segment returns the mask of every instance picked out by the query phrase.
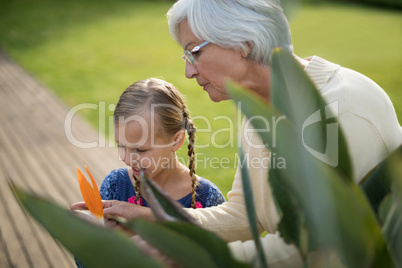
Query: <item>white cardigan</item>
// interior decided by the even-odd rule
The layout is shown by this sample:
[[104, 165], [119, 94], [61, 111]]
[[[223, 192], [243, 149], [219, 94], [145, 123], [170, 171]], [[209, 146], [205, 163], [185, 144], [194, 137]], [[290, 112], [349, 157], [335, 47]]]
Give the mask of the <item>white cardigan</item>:
[[[386, 93], [375, 83], [365, 76], [349, 69], [344, 68], [318, 57], [314, 56], [308, 59], [309, 63], [305, 70], [328, 104], [338, 101], [339, 114], [338, 119], [342, 128], [348, 144], [354, 171], [354, 179], [356, 183], [402, 143], [402, 129], [399, 124], [392, 104]], [[229, 246], [233, 254], [240, 260], [249, 262], [255, 257], [256, 251], [249, 229], [242, 190], [240, 169], [238, 167], [232, 188], [228, 195], [228, 201], [216, 207], [194, 210], [190, 209], [186, 210], [198, 220], [201, 226], [216, 233], [221, 237], [229, 242]], [[255, 164], [248, 166], [255, 200], [256, 213], [260, 231], [268, 231], [267, 235], [261, 239], [268, 262], [269, 267], [302, 267], [302, 261], [296, 247], [284, 243], [277, 231], [277, 225], [280, 219], [276, 210], [270, 187], [268, 183], [268, 171], [266, 162], [261, 161], [261, 167]], [[255, 145], [263, 145], [257, 133], [250, 133], [251, 125], [246, 123], [247, 120], [243, 120], [242, 129], [242, 143], [245, 154], [251, 159], [268, 159], [269, 152], [265, 149], [260, 149], [245, 142], [245, 137]]]

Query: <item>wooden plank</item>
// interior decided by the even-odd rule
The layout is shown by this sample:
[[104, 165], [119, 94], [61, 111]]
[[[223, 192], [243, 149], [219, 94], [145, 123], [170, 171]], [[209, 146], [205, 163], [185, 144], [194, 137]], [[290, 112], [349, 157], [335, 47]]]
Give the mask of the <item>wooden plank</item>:
[[[26, 222], [22, 218], [26, 216], [17, 213], [13, 219], [16, 224], [13, 225], [17, 228], [6, 233], [11, 235], [14, 233], [18, 239], [5, 239], [12, 246], [13, 250], [11, 250], [12, 266], [19, 267], [73, 267], [72, 261], [67, 261], [66, 254], [60, 249], [58, 254], [57, 246], [49, 235], [46, 236], [42, 235], [43, 231], [37, 232], [37, 226], [32, 222]], [[8, 174], [10, 170], [15, 170], [17, 175], [12, 177], [19, 178], [20, 184], [29, 185], [28, 188], [32, 188], [32, 185], [41, 180], [30, 180], [34, 183], [29, 183], [29, 179], [34, 179], [37, 168], [27, 165], [26, 161], [32, 158], [27, 156], [25, 151], [21, 145], [21, 135], [8, 135], [4, 135], [3, 130], [8, 130], [10, 134], [17, 130], [11, 128], [9, 122], [11, 121], [6, 121], [2, 118], [2, 137], [2, 150], [8, 152], [6, 158], [3, 153], [2, 163], [7, 163]], [[19, 263], [15, 261], [21, 255], [21, 251], [29, 258], [27, 263]], [[16, 207], [12, 201], [13, 197], [8, 195], [7, 202], [3, 202], [8, 207]], [[12, 122], [20, 123], [20, 118], [14, 117], [19, 113], [14, 113]], [[51, 262], [48, 255], [55, 257], [57, 254], [57, 261]], [[53, 249], [48, 252], [43, 244], [48, 244], [47, 247]], [[22, 249], [20, 252], [15, 250], [16, 246]], [[7, 160], [15, 160], [8, 163]], [[1, 187], [6, 190], [9, 187]], [[22, 131], [15, 132], [21, 134]], [[7, 196], [3, 192], [3, 196]], [[20, 162], [24, 164], [17, 164]], [[4, 166], [2, 169], [5, 170]]]
[[[0, 224], [1, 249], [0, 267], [29, 267], [29, 263], [19, 242], [18, 236], [13, 228], [13, 224], [9, 219], [9, 214], [6, 210], [7, 206], [3, 201], [4, 198], [1, 192], [0, 194], [0, 215], [1, 219]], [[15, 260], [11, 254], [16, 254], [19, 256], [18, 263]], [[2, 183], [0, 183], [0, 190], [8, 187]], [[0, 174], [0, 178], [3, 176]], [[1, 181], [3, 183], [3, 177]]]
[[[0, 224], [0, 267], [8, 267], [11, 261], [10, 262], [10, 258], [6, 243], [2, 234], [1, 223]], [[0, 215], [1, 216], [2, 216], [1, 212]]]
[[[100, 183], [106, 174], [112, 169], [118, 167], [123, 166], [118, 159], [116, 150], [112, 148], [96, 148], [90, 149], [88, 154], [88, 149], [73, 148], [69, 153], [73, 155], [76, 163], [74, 164], [82, 165], [89, 162], [96, 167], [94, 174], [98, 181]], [[36, 124], [42, 129], [47, 129], [52, 132], [53, 135], [47, 135], [56, 139], [60, 142], [65, 143], [67, 140], [64, 133], [64, 125], [52, 128], [46, 127], [47, 122], [42, 119], [45, 118], [51, 113], [53, 118], [57, 118], [57, 122], [51, 125], [56, 125], [60, 122], [64, 122], [65, 117], [68, 111], [67, 109], [62, 110], [53, 108], [55, 102], [54, 96], [46, 95], [38, 93], [33, 95], [30, 99], [37, 98], [36, 95], [41, 97], [33, 103], [38, 103], [42, 102], [47, 103], [39, 110], [47, 110], [51, 105], [51, 110], [47, 111], [43, 114], [37, 117]], [[75, 129], [74, 135], [76, 135], [78, 139], [92, 141], [97, 140], [98, 134], [82, 120], [78, 117], [73, 120]], [[25, 82], [29, 79], [21, 79], [17, 81], [19, 86], [31, 91], [35, 89], [35, 93], [39, 90], [36, 85], [32, 85], [33, 83]], [[74, 146], [68, 142], [68, 144], [62, 146]], [[21, 96], [26, 96], [26, 94], [18, 94]], [[54, 113], [55, 110], [59, 110], [59, 112]], [[80, 156], [86, 156], [84, 158]]]
[[[23, 239], [29, 238], [29, 233], [26, 232], [26, 221], [25, 217], [22, 212], [19, 208], [17, 203], [8, 188], [8, 184], [2, 183], [0, 189], [1, 215], [2, 213], [1, 229], [2, 235], [7, 244], [8, 254], [10, 254], [10, 260], [9, 267], [32, 267], [32, 262], [31, 258], [28, 254], [26, 244], [21, 242], [25, 240]], [[4, 177], [1, 173], [2, 181], [4, 182]], [[34, 250], [37, 247], [33, 246]], [[20, 224], [22, 225], [20, 229]]]
[[[8, 214], [13, 214], [3, 218], [11, 222], [14, 229], [10, 231], [19, 234], [19, 239], [7, 239], [9, 243], [11, 242], [15, 247], [18, 242], [20, 247], [27, 247], [23, 251], [30, 260], [32, 266], [28, 267], [70, 267], [73, 265], [71, 256], [67, 256], [64, 250], [58, 246], [50, 235], [41, 228], [38, 224], [28, 217], [24, 220], [25, 214], [20, 213], [18, 205], [10, 193], [6, 192], [1, 195], [6, 198], [2, 201], [2, 205], [14, 212]], [[5, 158], [3, 153], [0, 159], [1, 163], [12, 166], [11, 160], [14, 163], [10, 157]], [[22, 177], [21, 176], [19, 171], [9, 174], [14, 178]], [[21, 255], [12, 250], [13, 261]], [[4, 185], [2, 189], [7, 191], [8, 185]], [[48, 248], [53, 245], [50, 251]], [[17, 180], [21, 184], [20, 180]]]
[[[6, 181], [6, 176], [10, 175], [17, 184], [53, 200], [66, 207], [73, 202], [81, 200], [74, 166], [88, 165], [99, 185], [110, 170], [124, 165], [118, 158], [116, 150], [112, 148], [99, 148], [87, 149], [79, 148], [70, 143], [66, 136], [64, 123], [68, 110], [55, 96], [12, 61], [0, 50], [0, 203], [0, 267], [75, 267], [72, 256], [56, 243], [46, 231], [22, 211], [11, 193]], [[99, 134], [83, 120], [75, 115], [73, 122], [74, 134], [80, 141], [97, 141]]]

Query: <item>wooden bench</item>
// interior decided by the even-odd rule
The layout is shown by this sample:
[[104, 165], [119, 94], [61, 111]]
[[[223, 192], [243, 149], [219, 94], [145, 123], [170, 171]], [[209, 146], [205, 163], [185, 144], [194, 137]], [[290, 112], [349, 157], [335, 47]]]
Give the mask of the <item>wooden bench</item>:
[[47, 198], [67, 208], [72, 203], [82, 199], [80, 193], [75, 170], [76, 165], [83, 171], [86, 164], [90, 169], [99, 186], [107, 173], [113, 169], [124, 165], [118, 158], [117, 151], [113, 148], [98, 148], [84, 149], [74, 145], [67, 137], [66, 133], [72, 132], [75, 140], [82, 142], [98, 142], [99, 138], [98, 132], [77, 116], [73, 117], [72, 126], [65, 126], [66, 117], [69, 111], [52, 93], [9, 58], [0, 49], [0, 267], [59, 267], [75, 267], [74, 261], [71, 255], [60, 245], [33, 219], [24, 213], [8, 187], [7, 178], [11, 178], [16, 184]]

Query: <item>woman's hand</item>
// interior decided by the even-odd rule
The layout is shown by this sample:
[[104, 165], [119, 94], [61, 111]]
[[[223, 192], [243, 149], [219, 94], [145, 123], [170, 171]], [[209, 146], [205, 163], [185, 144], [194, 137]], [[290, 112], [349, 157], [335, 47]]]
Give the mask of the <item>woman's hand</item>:
[[129, 220], [136, 218], [142, 218], [150, 221], [154, 220], [153, 214], [150, 208], [141, 206], [126, 202], [114, 200], [108, 201], [102, 201], [103, 205], [103, 210], [105, 221], [105, 226], [112, 226], [116, 223], [114, 219], [116, 217], [120, 217]]
[[[127, 202], [114, 200], [102, 200], [104, 217], [105, 225], [111, 227], [109, 226], [114, 226], [118, 223], [114, 220], [116, 217], [120, 217], [129, 220], [136, 218], [142, 218], [151, 221], [155, 220], [153, 214], [150, 208], [132, 204]], [[78, 202], [70, 206], [70, 210], [86, 210], [88, 209], [85, 202]]]

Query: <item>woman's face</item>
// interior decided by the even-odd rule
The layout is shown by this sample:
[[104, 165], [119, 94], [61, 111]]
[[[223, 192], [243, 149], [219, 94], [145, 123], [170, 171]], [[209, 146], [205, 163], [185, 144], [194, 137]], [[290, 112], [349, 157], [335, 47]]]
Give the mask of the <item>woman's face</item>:
[[[224, 86], [226, 81], [231, 80], [240, 83], [246, 78], [248, 62], [245, 57], [248, 55], [243, 55], [239, 52], [233, 49], [226, 49], [211, 43], [201, 48], [194, 56], [195, 60], [194, 65], [186, 61], [185, 76], [190, 79], [192, 78], [196, 78], [198, 84], [208, 93], [211, 100], [217, 102], [224, 100], [228, 100], [230, 98]], [[188, 25], [187, 21], [182, 21], [179, 26], [179, 36], [183, 50], [191, 50], [196, 46], [207, 40], [200, 40], [193, 34]]]

